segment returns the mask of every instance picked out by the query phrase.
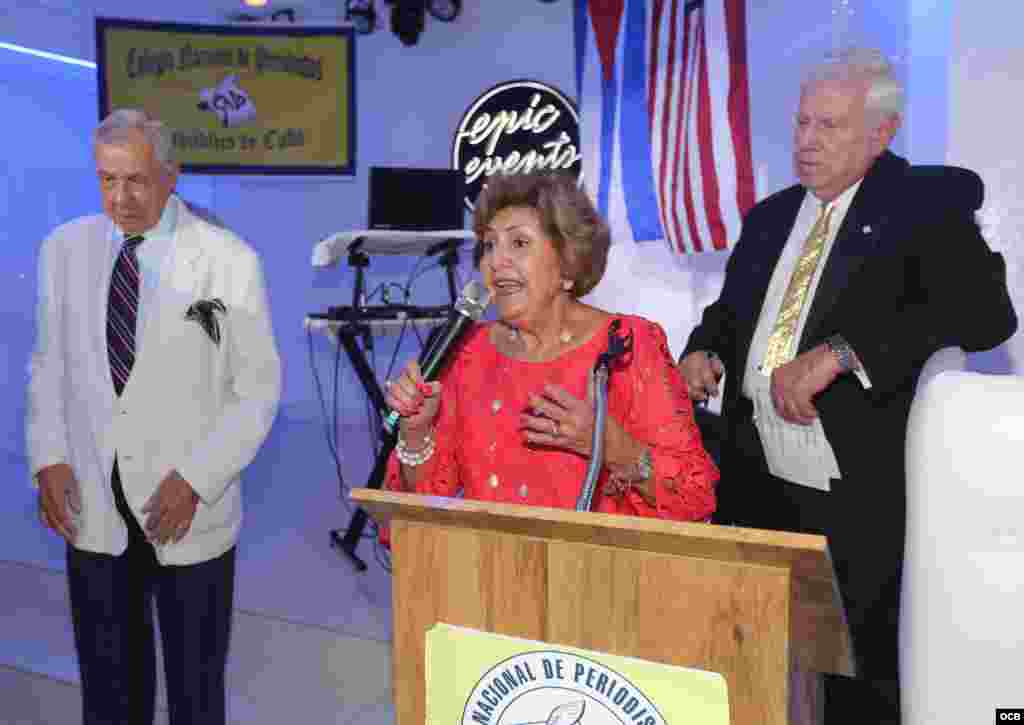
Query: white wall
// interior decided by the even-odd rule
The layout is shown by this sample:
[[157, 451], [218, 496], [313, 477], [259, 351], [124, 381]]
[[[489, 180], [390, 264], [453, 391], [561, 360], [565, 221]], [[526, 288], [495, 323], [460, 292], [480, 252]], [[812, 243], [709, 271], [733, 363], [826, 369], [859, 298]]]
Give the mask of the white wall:
[[62, 65], [0, 50], [0, 106], [3, 110], [4, 153], [0, 157], [0, 303], [0, 375], [5, 383], [0, 389], [0, 468], [10, 464], [20, 471], [24, 458], [24, 399], [28, 357], [34, 333], [34, 305], [36, 285], [36, 249], [43, 236], [58, 223], [98, 208], [99, 201], [88, 144], [88, 130], [96, 115], [96, 93], [91, 70]]
[[949, 129], [949, 80], [954, 4], [944, 0], [910, 0], [910, 28], [907, 61], [908, 66], [907, 83], [910, 102], [902, 133], [907, 140], [908, 155], [917, 163], [945, 163]]
[[[1024, 20], [1024, 7], [1012, 0], [988, 0], [982, 12], [976, 3], [960, 0], [951, 14], [951, 50], [948, 73], [948, 102], [949, 128], [946, 158], [948, 163], [969, 167], [981, 174], [986, 184], [986, 199], [981, 215], [983, 231], [991, 245], [1007, 258], [1010, 289], [1020, 316], [1024, 317], [1024, 175], [1020, 137], [1021, 115], [1024, 109], [1020, 88], [1024, 73], [1024, 47], [1021, 43], [1019, 30]], [[1019, 332], [1009, 342], [995, 351], [977, 356], [979, 370], [1024, 372], [1024, 338]]]

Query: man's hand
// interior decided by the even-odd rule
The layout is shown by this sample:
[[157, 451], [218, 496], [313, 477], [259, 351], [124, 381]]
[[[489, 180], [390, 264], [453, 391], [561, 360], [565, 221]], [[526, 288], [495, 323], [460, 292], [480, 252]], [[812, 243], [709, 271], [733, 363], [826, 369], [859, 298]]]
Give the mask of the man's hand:
[[144, 527], [148, 540], [161, 544], [180, 541], [190, 528], [198, 504], [199, 498], [189, 483], [174, 469], [163, 480], [156, 491], [141, 510], [148, 515]]
[[678, 368], [687, 385], [688, 394], [691, 400], [701, 402], [718, 396], [719, 392], [718, 384], [724, 373], [724, 367], [721, 361], [717, 356], [713, 356], [704, 351], [694, 351], [679, 361]]
[[824, 343], [799, 355], [792, 360], [778, 367], [772, 372], [770, 389], [774, 406], [778, 414], [786, 421], [804, 425], [811, 425], [819, 415], [812, 399], [828, 387], [842, 371], [836, 355]]
[[81, 499], [79, 485], [69, 464], [62, 463], [49, 466], [39, 470], [37, 474], [37, 480], [39, 488], [39, 501], [40, 517], [44, 525], [52, 529], [72, 545], [77, 535], [77, 529], [72, 518], [71, 512], [77, 514], [81, 512]]

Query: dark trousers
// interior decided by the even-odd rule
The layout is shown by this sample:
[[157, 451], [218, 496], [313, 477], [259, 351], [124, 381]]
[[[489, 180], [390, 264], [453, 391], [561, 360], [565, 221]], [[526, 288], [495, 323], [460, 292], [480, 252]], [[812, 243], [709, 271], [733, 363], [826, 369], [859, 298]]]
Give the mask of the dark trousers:
[[156, 685], [156, 664], [153, 604], [155, 598], [159, 619], [171, 725], [223, 725], [226, 721], [225, 673], [232, 611], [235, 558], [235, 548], [215, 559], [188, 566], [161, 566], [125, 501], [116, 461], [112, 481], [117, 507], [129, 530], [129, 544], [121, 556], [85, 552], [68, 545], [67, 563], [71, 609], [82, 683], [83, 725], [151, 725], [154, 720]]
[[[829, 543], [841, 590], [845, 592], [870, 590], [878, 592], [878, 600], [886, 610], [899, 609], [899, 574], [883, 575], [879, 571], [882, 567], [861, 557], [856, 566], [851, 564], [853, 558], [837, 551], [839, 542], [831, 534], [842, 533], [844, 542], [852, 539], [849, 528], [856, 527], [862, 537], [870, 536], [870, 522], [853, 520], [838, 502], [836, 495], [779, 479], [768, 472], [758, 434], [752, 422], [743, 422], [730, 431], [729, 445], [723, 450], [722, 477], [719, 483], [719, 504], [714, 520], [718, 523], [829, 536]], [[898, 675], [889, 669], [883, 676], [869, 672], [856, 679], [827, 674], [824, 679], [825, 696], [824, 725], [839, 725], [867, 723], [874, 725], [900, 725], [900, 697]], [[884, 627], [886, 642], [879, 641], [876, 611], [858, 601], [853, 608], [848, 601], [847, 616], [858, 654], [874, 661], [877, 649], [895, 650], [898, 631], [894, 612], [890, 627]], [[867, 626], [863, 623], [870, 618], [874, 624]]]

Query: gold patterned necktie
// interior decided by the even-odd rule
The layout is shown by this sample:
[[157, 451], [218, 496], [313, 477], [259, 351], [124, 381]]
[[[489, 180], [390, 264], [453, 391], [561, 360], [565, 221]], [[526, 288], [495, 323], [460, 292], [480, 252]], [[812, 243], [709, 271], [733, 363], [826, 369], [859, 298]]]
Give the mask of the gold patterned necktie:
[[777, 319], [768, 340], [764, 361], [761, 367], [761, 372], [769, 376], [773, 370], [794, 357], [795, 335], [810, 285], [823, 252], [829, 231], [829, 224], [833, 207], [822, 204], [818, 217], [805, 241], [782, 301]]

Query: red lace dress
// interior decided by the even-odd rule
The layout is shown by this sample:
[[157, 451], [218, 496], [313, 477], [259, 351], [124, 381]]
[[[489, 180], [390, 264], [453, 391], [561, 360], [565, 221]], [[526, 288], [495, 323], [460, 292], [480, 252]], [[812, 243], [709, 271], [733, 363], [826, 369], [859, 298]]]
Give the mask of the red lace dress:
[[[607, 326], [584, 344], [549, 362], [520, 361], [501, 354], [489, 339], [490, 323], [479, 324], [470, 332], [444, 375], [440, 411], [435, 426], [436, 452], [418, 470], [416, 492], [436, 495], [510, 503], [573, 509], [590, 460], [569, 450], [527, 447], [519, 423], [519, 414], [528, 408], [530, 394], [541, 394], [546, 383], [559, 385], [578, 398], [585, 399], [588, 375], [607, 344]], [[618, 315], [623, 324], [620, 334], [634, 333], [633, 351], [618, 361], [609, 381], [609, 413], [630, 435], [648, 445], [652, 455], [657, 505], [651, 507], [634, 489], [621, 496], [605, 496], [603, 490], [609, 474], [605, 469], [594, 492], [593, 511], [702, 521], [715, 509], [714, 483], [718, 478], [717, 470], [704, 449], [684, 383], [671, 358], [665, 334], [659, 325], [636, 316]], [[398, 459], [392, 454], [384, 486], [402, 491]]]

